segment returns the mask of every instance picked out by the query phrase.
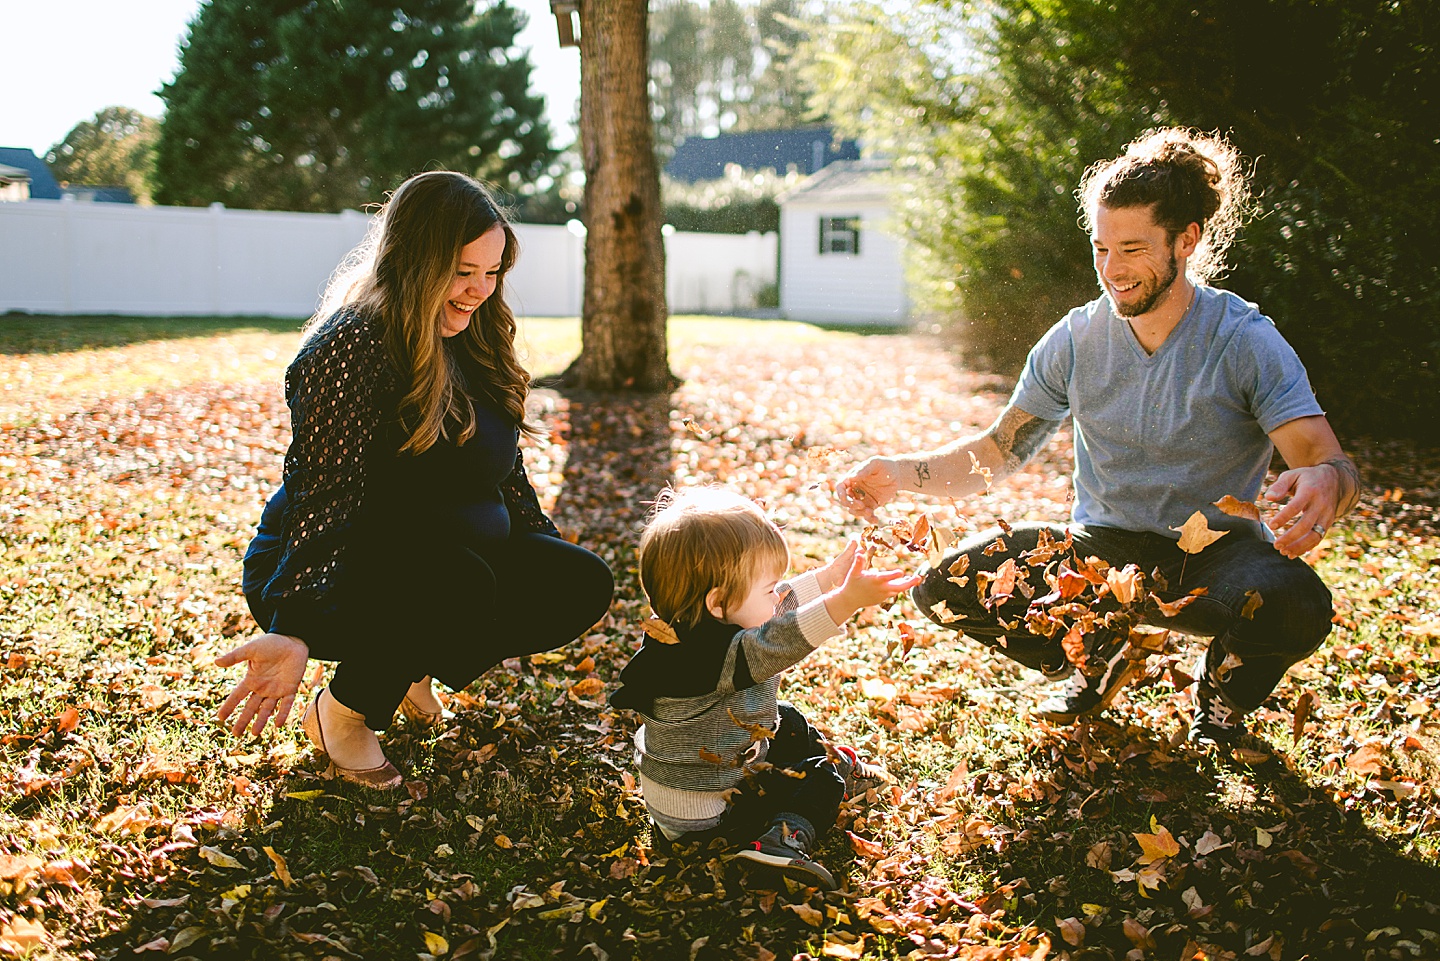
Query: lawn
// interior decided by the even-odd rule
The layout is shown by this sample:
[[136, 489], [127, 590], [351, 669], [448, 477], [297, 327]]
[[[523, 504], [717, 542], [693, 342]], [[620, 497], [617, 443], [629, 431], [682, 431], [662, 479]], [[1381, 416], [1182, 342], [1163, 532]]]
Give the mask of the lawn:
[[[635, 718], [606, 704], [647, 612], [634, 577], [633, 546], [648, 503], [664, 483], [722, 482], [762, 501], [786, 529], [798, 569], [818, 565], [862, 528], [835, 505], [829, 484], [865, 454], [935, 445], [991, 422], [1009, 391], [1005, 380], [968, 371], [944, 342], [919, 336], [845, 333], [780, 322], [678, 318], [671, 323], [671, 365], [684, 384], [667, 398], [610, 397], [545, 390], [532, 399], [551, 436], [525, 450], [533, 480], [561, 529], [610, 561], [620, 587], [609, 616], [569, 648], [505, 664], [451, 699], [455, 722], [425, 735], [395, 724], [385, 750], [408, 775], [405, 790], [389, 797], [325, 780], [296, 723], [256, 741], [231, 739], [213, 713], [239, 672], [216, 669], [213, 657], [255, 631], [238, 591], [240, 557], [280, 467], [289, 432], [280, 379], [297, 343], [296, 322], [5, 318], [0, 330], [0, 953], [45, 958], [591, 958], [595, 959], [966, 958], [1352, 959], [1440, 957], [1440, 453], [1349, 438], [1366, 478], [1363, 502], [1309, 557], [1336, 591], [1336, 632], [1252, 717], [1260, 739], [1241, 752], [1200, 751], [1184, 743], [1185, 679], [1198, 649], [1186, 637], [1153, 636], [1146, 671], [1098, 721], [1063, 730], [1027, 717], [1041, 679], [935, 627], [907, 601], [868, 614], [788, 675], [782, 690], [830, 733], [885, 765], [890, 784], [847, 806], [820, 856], [843, 880], [840, 892], [770, 888], [713, 853], [668, 860], [653, 853], [630, 761]], [[902, 543], [919, 519], [953, 534], [1067, 511], [1069, 442], [1063, 434], [1019, 476], [968, 503], [919, 500], [896, 505], [893, 527], [871, 533], [887, 561], [916, 568], [925, 554]], [[577, 321], [523, 321], [526, 363], [535, 375], [561, 371], [578, 349]]]

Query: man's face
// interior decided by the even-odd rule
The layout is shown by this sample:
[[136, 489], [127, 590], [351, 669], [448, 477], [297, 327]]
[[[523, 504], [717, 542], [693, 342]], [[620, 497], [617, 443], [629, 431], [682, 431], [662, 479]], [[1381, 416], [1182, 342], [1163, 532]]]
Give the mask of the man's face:
[[1170, 296], [1179, 273], [1177, 250], [1182, 247], [1185, 235], [1176, 236], [1174, 243], [1167, 238], [1167, 231], [1154, 221], [1153, 205], [1117, 208], [1098, 205], [1093, 215], [1091, 236], [1095, 267], [1100, 286], [1109, 298], [1116, 315], [1127, 318], [1141, 317], [1164, 305]]

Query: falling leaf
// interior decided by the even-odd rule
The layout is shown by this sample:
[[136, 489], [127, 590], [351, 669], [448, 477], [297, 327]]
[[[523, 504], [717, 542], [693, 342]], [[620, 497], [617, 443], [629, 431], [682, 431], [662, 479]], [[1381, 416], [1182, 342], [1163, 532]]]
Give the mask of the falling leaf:
[[1147, 596], [1154, 603], [1161, 613], [1168, 617], [1174, 617], [1196, 600], [1198, 596], [1192, 594], [1184, 596], [1173, 602], [1162, 601], [1156, 594], [1152, 593]]
[[200, 846], [198, 853], [203, 859], [216, 866], [229, 869], [241, 869], [245, 866], [233, 857], [212, 846]]
[[1229, 531], [1215, 531], [1210, 529], [1204, 514], [1196, 510], [1181, 528], [1172, 528], [1182, 533], [1178, 543], [1179, 548], [1188, 554], [1194, 554], [1203, 551], [1207, 546], [1225, 535]]
[[1005, 552], [1009, 548], [1003, 537], [997, 537], [993, 542], [982, 550], [982, 553], [987, 556], [992, 556], [996, 554]]
[[1002, 600], [1009, 597], [1014, 593], [1016, 581], [1019, 573], [1017, 564], [1014, 558], [1007, 558], [993, 574], [995, 579], [990, 588], [990, 597], [995, 600]]
[[971, 464], [970, 474], [979, 474], [984, 480], [986, 494], [990, 491], [993, 479], [991, 470], [985, 467], [981, 466], [976, 455], [973, 451], [967, 451]]
[[423, 937], [427, 952], [433, 956], [439, 957], [448, 953], [450, 951], [448, 942], [444, 937], [437, 933], [427, 930], [423, 932]]
[[913, 647], [915, 640], [915, 630], [910, 624], [902, 622], [898, 626], [897, 631], [901, 639], [902, 649], [902, 657], [908, 656]]
[[1263, 603], [1263, 599], [1259, 590], [1251, 590], [1246, 592], [1246, 601], [1241, 610], [1241, 616], [1247, 619], [1252, 619]]
[[934, 614], [941, 624], [949, 624], [964, 618], [960, 615], [954, 614], [949, 608], [947, 602], [942, 599], [928, 609]]
[[736, 725], [744, 729], [750, 734], [751, 744], [772, 739], [777, 734], [775, 730], [765, 725], [756, 723], [746, 723], [736, 716], [733, 710], [726, 709], [731, 721]]
[[274, 866], [274, 874], [282, 883], [286, 887], [291, 887], [294, 883], [286, 862], [285, 858], [270, 846], [265, 846], [261, 849], [271, 860]]
[[1137, 566], [1133, 564], [1129, 564], [1119, 571], [1113, 567], [1106, 572], [1106, 582], [1115, 598], [1122, 604], [1130, 604], [1138, 596], [1143, 576]]
[[969, 567], [970, 560], [968, 555], [961, 553], [948, 569], [947, 573], [952, 576], [959, 576], [965, 574]]
[[1244, 518], [1258, 522], [1262, 519], [1259, 507], [1254, 502], [1242, 501], [1228, 494], [1213, 504], [1227, 515]]
[[1061, 644], [1062, 649], [1067, 659], [1073, 665], [1079, 666], [1085, 664], [1086, 654], [1084, 640], [1084, 634], [1078, 622], [1071, 625], [1062, 639]]
[[668, 623], [662, 620], [657, 615], [653, 615], [641, 623], [641, 627], [645, 634], [660, 643], [670, 645], [678, 644], [680, 640], [674, 628]]
[[1062, 563], [1057, 576], [1057, 590], [1062, 600], [1068, 601], [1073, 600], [1084, 591], [1088, 583], [1085, 577]]
[[922, 513], [914, 523], [912, 535], [906, 546], [909, 550], [919, 553], [926, 552], [929, 546], [930, 524], [928, 516]]

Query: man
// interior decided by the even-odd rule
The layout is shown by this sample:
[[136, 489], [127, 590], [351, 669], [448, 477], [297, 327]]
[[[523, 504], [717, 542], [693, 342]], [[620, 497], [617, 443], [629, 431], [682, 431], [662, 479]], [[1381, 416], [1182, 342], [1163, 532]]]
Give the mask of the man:
[[[1335, 438], [1294, 351], [1254, 305], [1204, 283], [1221, 265], [1249, 196], [1238, 154], [1227, 141], [1181, 129], [1163, 129], [1138, 138], [1119, 158], [1092, 166], [1077, 191], [1103, 296], [1069, 313], [1033, 347], [1007, 408], [986, 431], [932, 451], [869, 459], [840, 481], [841, 503], [868, 520], [902, 490], [949, 497], [970, 495], [1019, 469], [1068, 418], [1074, 420], [1075, 500], [1071, 524], [1017, 524], [996, 551], [997, 529], [969, 539], [932, 568], [912, 596], [928, 615], [1061, 682], [1036, 713], [1055, 723], [1070, 723], [1103, 710], [1127, 678], [1126, 633], [1097, 625], [1085, 637], [1085, 671], [1074, 673], [1061, 645], [1063, 630], [1048, 636], [1027, 629], [1027, 599], [1051, 590], [1023, 556], [1047, 540], [1073, 538], [1074, 558], [1098, 557], [1116, 569], [1135, 563], [1167, 604], [1201, 591], [1172, 616], [1148, 604], [1144, 622], [1211, 639], [1195, 672], [1191, 740], [1229, 744], [1246, 731], [1241, 718], [1261, 704], [1292, 665], [1317, 649], [1330, 632], [1330, 592], [1301, 558], [1359, 498], [1358, 472]], [[964, 553], [971, 571], [993, 572], [1012, 557], [1035, 589], [987, 607], [974, 582], [949, 574]], [[1225, 495], [1254, 502], [1276, 449], [1289, 467], [1263, 495], [1279, 509], [1264, 523], [1217, 509]], [[1197, 510], [1221, 536], [1196, 554], [1180, 549], [1176, 533]]]

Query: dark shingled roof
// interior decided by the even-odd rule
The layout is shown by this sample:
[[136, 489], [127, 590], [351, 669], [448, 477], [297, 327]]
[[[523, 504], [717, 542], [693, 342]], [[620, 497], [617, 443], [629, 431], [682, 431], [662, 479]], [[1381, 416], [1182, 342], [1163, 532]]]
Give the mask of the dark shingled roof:
[[0, 165], [16, 167], [26, 170], [30, 176], [30, 199], [61, 199], [61, 190], [44, 161], [27, 148], [0, 147]]
[[679, 144], [664, 171], [673, 179], [688, 182], [723, 178], [726, 165], [733, 163], [746, 170], [772, 169], [783, 176], [792, 165], [802, 174], [812, 174], [834, 161], [860, 159], [859, 145], [853, 140], [835, 141], [832, 127], [819, 126], [807, 128], [722, 134], [713, 138], [690, 137]]

